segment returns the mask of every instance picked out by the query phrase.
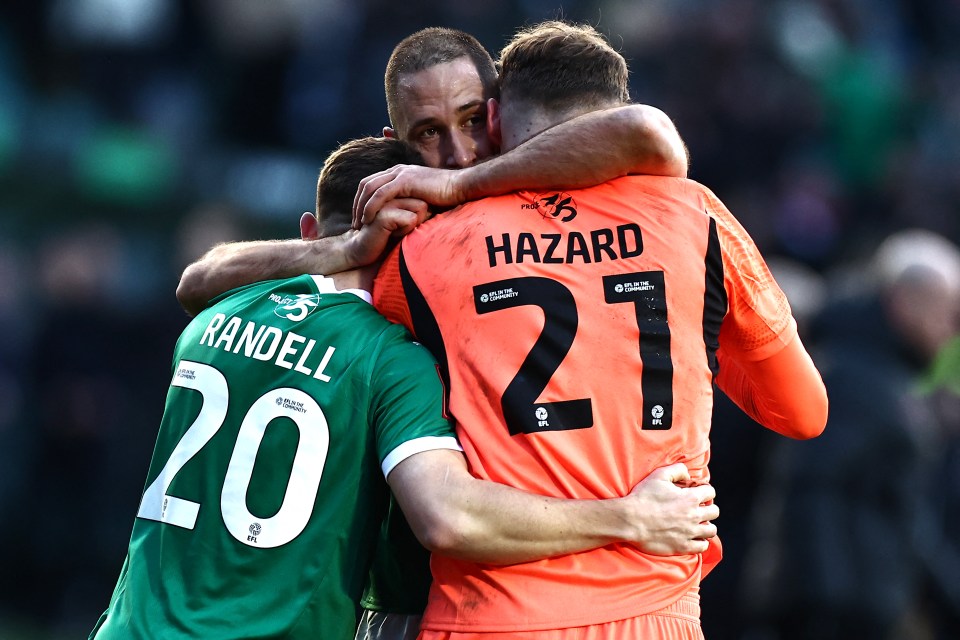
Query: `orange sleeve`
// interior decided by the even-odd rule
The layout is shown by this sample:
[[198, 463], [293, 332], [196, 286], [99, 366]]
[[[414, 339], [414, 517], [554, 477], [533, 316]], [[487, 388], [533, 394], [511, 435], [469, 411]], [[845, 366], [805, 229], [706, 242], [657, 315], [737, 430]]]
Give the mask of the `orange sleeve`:
[[733, 402], [760, 424], [782, 435], [798, 439], [812, 438], [822, 433], [826, 423], [828, 407], [827, 393], [820, 375], [799, 336], [795, 335], [787, 345], [770, 357], [759, 360], [748, 360], [733, 358], [720, 349], [718, 355], [720, 365], [717, 384]]
[[796, 325], [788, 300], [777, 283], [752, 239], [736, 218], [710, 190], [704, 187], [702, 190], [708, 214], [716, 220], [723, 258], [725, 283], [728, 293], [729, 308], [721, 330], [720, 344], [739, 359], [761, 360], [768, 357], [788, 344], [796, 333]]
[[820, 374], [802, 343], [788, 301], [748, 233], [718, 198], [709, 189], [703, 188], [706, 210], [717, 221], [724, 261], [725, 286], [728, 292], [729, 308], [720, 331], [718, 386], [744, 411], [763, 426], [788, 437], [803, 439], [815, 437], [824, 430], [827, 414], [827, 395]]

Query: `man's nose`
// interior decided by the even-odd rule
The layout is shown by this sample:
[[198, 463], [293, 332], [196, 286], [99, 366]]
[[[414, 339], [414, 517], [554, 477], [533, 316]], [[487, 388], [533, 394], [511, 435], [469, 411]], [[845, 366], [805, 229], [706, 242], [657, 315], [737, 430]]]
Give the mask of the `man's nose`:
[[476, 160], [476, 144], [472, 137], [460, 132], [455, 132], [450, 137], [444, 159], [444, 166], [447, 168], [463, 168], [471, 166]]

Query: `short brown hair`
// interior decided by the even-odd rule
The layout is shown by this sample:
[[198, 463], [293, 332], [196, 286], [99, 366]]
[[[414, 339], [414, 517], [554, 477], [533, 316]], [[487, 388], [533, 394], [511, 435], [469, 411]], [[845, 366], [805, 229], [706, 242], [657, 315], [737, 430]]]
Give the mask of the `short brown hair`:
[[627, 63], [621, 54], [614, 50], [602, 35], [590, 25], [580, 25], [557, 21], [547, 21], [537, 25], [520, 30], [501, 51], [499, 61], [501, 98], [519, 100], [552, 110], [566, 110], [571, 107], [602, 107], [629, 102], [628, 75]]
[[497, 73], [495, 64], [490, 54], [475, 37], [463, 31], [451, 28], [431, 27], [419, 31], [405, 38], [394, 49], [387, 63], [384, 80], [384, 85], [389, 117], [392, 126], [396, 127], [400, 108], [399, 88], [400, 76], [428, 69], [434, 66], [464, 57], [469, 58], [476, 68], [487, 98], [496, 97], [497, 83]]
[[425, 164], [419, 153], [401, 140], [389, 138], [364, 137], [342, 144], [328, 156], [318, 177], [316, 204], [316, 213], [320, 226], [320, 236], [336, 235], [346, 231], [351, 227], [353, 201], [361, 180], [369, 175], [389, 169], [398, 164]]

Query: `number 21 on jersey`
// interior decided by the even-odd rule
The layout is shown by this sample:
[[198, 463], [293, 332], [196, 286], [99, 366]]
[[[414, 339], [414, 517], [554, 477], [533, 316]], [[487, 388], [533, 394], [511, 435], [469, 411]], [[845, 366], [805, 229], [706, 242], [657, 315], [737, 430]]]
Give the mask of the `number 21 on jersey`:
[[[505, 420], [512, 435], [593, 427], [592, 399], [585, 398], [546, 402], [537, 402], [573, 344], [580, 320], [574, 295], [564, 284], [545, 277], [527, 276], [496, 281], [473, 287], [476, 312], [481, 315], [515, 307], [530, 305], [540, 308], [544, 315], [543, 328], [514, 377], [503, 393], [501, 400]], [[664, 276], [663, 271], [647, 271], [603, 276], [602, 285], [605, 304], [633, 304], [639, 334], [639, 357], [643, 366], [640, 384], [643, 398], [642, 430], [666, 430], [672, 427], [672, 385], [673, 375]]]

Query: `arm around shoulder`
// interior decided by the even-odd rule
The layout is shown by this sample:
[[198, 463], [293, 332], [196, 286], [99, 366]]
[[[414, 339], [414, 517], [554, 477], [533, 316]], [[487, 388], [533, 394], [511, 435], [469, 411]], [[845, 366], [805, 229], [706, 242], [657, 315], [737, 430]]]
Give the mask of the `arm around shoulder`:
[[264, 280], [292, 277], [306, 273], [328, 275], [352, 267], [345, 252], [345, 242], [340, 236], [310, 240], [274, 240], [227, 243], [215, 246], [195, 262], [187, 266], [182, 275], [176, 291], [177, 299], [189, 315], [194, 316], [208, 306], [212, 299], [234, 288]]
[[631, 164], [626, 173], [638, 175], [644, 174], [686, 178], [688, 173], [689, 161], [689, 153], [673, 122], [663, 111], [649, 105], [637, 104], [624, 107], [617, 115], [625, 119], [624, 128], [631, 133], [624, 138], [623, 143], [633, 145], [632, 152], [628, 147], [625, 156]]
[[686, 177], [688, 166], [687, 150], [674, 124], [664, 112], [649, 105], [631, 104], [588, 112], [551, 127], [502, 155], [456, 173], [457, 191], [467, 200], [523, 189], [570, 188], [587, 187], [629, 174]]
[[649, 105], [624, 105], [586, 113], [551, 127], [503, 154], [467, 168], [456, 171], [404, 165], [370, 176], [361, 181], [354, 204], [354, 227], [358, 228], [375, 220], [384, 204], [394, 198], [419, 198], [434, 205], [449, 207], [471, 200], [523, 190], [587, 188], [629, 174], [686, 177], [688, 165], [687, 150], [673, 123], [665, 113]]

